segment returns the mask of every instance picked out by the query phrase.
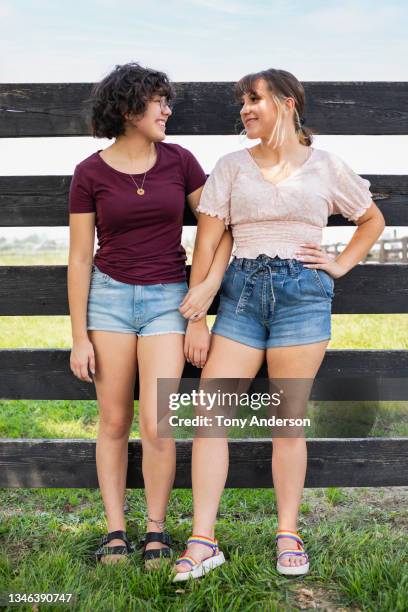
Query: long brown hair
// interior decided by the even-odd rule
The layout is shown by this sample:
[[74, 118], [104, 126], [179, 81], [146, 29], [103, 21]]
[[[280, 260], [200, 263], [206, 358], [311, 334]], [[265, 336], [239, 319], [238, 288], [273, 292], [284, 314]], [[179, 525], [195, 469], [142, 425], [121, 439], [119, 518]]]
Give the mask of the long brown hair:
[[265, 80], [276, 106], [277, 112], [277, 121], [271, 136], [271, 140], [275, 139], [274, 148], [284, 139], [284, 133], [281, 134], [282, 128], [282, 102], [284, 98], [292, 97], [295, 102], [293, 117], [294, 126], [300, 143], [306, 146], [311, 146], [313, 139], [312, 130], [302, 125], [302, 121], [305, 105], [305, 94], [303, 86], [294, 75], [287, 71], [279, 69], [270, 68], [256, 73], [249, 74], [241, 78], [235, 85], [235, 97], [239, 102], [244, 94], [255, 93], [255, 82], [260, 79]]

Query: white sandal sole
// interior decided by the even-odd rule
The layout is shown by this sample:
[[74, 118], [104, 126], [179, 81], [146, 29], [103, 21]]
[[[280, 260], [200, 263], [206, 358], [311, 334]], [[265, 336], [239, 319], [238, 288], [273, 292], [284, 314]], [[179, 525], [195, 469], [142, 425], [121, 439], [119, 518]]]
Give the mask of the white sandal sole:
[[200, 563], [191, 570], [186, 572], [177, 572], [172, 582], [178, 582], [185, 581], [191, 578], [195, 579], [201, 577], [205, 574], [212, 570], [221, 565], [225, 562], [225, 558], [223, 553], [219, 551], [219, 554], [213, 557], [206, 559]]
[[299, 566], [285, 566], [279, 563], [277, 563], [276, 568], [278, 572], [279, 573], [283, 575], [303, 575], [309, 572], [309, 562], [306, 563]]

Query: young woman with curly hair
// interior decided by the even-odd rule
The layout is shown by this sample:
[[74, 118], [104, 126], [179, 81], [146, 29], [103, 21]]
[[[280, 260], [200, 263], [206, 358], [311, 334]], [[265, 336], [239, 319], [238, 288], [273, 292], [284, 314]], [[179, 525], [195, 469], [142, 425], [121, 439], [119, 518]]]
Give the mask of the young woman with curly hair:
[[[383, 230], [384, 220], [369, 191], [370, 182], [360, 177], [337, 155], [312, 147], [312, 134], [304, 125], [305, 90], [295, 76], [285, 70], [269, 69], [245, 77], [236, 84], [236, 95], [241, 104], [241, 118], [249, 139], [259, 139], [259, 144], [226, 155], [219, 160], [205, 185], [198, 209], [200, 213], [190, 283], [194, 289], [206, 277], [225, 227], [231, 226], [236, 249], [222, 282], [219, 308], [210, 338], [205, 316], [189, 322], [185, 342], [185, 357], [202, 368], [201, 385], [211, 378], [253, 379], [266, 358], [269, 379], [302, 379], [312, 382], [322, 362], [331, 334], [331, 308], [334, 280], [343, 276], [364, 258]], [[176, 563], [176, 581], [198, 577], [225, 561], [214, 537], [214, 528], [218, 506], [228, 472], [228, 448], [226, 436], [194, 438], [192, 464], [194, 508], [193, 534], [183, 555]], [[305, 437], [286, 433], [285, 437], [273, 436], [272, 474], [277, 500], [278, 519], [277, 546], [277, 571], [283, 574], [299, 575], [308, 572], [308, 558], [297, 530], [297, 519], [306, 471], [307, 453]], [[344, 251], [335, 258], [321, 249], [322, 232], [330, 215], [339, 213], [359, 226]], [[179, 310], [188, 318], [205, 309], [205, 303], [188, 294]]]
[[[134, 551], [125, 529], [124, 505], [128, 457], [128, 440], [134, 412], [134, 386], [138, 369], [140, 387], [139, 404], [139, 423], [143, 453], [142, 467], [147, 505], [147, 533], [144, 543], [145, 567], [154, 567], [161, 558], [171, 556], [171, 538], [164, 530], [166, 510], [175, 474], [175, 444], [173, 439], [160, 439], [157, 435], [157, 378], [180, 378], [185, 364], [183, 342], [187, 322], [177, 309], [188, 289], [185, 267], [186, 254], [181, 242], [185, 200], [194, 213], [207, 176], [191, 152], [179, 145], [164, 143], [166, 123], [172, 113], [171, 108], [174, 92], [167, 76], [161, 72], [130, 63], [117, 67], [95, 87], [92, 94], [92, 124], [94, 137], [114, 139], [113, 144], [92, 154], [76, 166], [70, 189], [70, 244], [68, 274], [68, 291], [73, 340], [70, 364], [73, 374], [81, 380], [95, 383], [100, 418], [96, 448], [97, 474], [107, 516], [108, 532], [96, 553], [97, 559], [105, 563], [118, 561]], [[228, 231], [225, 236], [207, 278], [207, 289], [219, 285], [230, 255], [232, 242]], [[99, 248], [93, 258], [95, 226]], [[199, 300], [204, 292], [202, 287], [196, 289]]]

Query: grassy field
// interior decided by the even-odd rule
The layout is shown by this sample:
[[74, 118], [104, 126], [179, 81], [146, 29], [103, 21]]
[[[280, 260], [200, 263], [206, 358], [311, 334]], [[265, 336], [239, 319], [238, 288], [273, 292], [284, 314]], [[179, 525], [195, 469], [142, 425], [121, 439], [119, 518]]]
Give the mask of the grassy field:
[[[71, 609], [86, 611], [237, 611], [263, 610], [272, 612], [299, 610], [405, 612], [408, 608], [407, 488], [349, 489], [305, 489], [302, 501], [299, 526], [311, 558], [311, 573], [305, 578], [286, 579], [275, 572], [273, 535], [276, 527], [276, 504], [273, 490], [228, 490], [224, 492], [217, 522], [217, 537], [229, 562], [202, 580], [192, 584], [172, 585], [167, 567], [153, 574], [145, 574], [139, 555], [116, 567], [97, 566], [92, 555], [106, 526], [99, 490], [82, 489], [0, 489], [0, 593], [73, 593], [75, 601]], [[95, 438], [97, 424], [97, 404], [92, 401], [0, 401], [0, 437]], [[408, 349], [408, 315], [334, 315], [331, 349]], [[0, 348], [71, 348], [69, 317], [0, 317]], [[181, 553], [191, 529], [192, 491], [177, 490], [172, 493], [167, 529], [177, 541], [176, 550]], [[379, 436], [408, 435], [408, 410], [405, 402], [382, 402], [370, 435]], [[137, 541], [143, 534], [145, 511], [143, 491], [128, 490], [126, 515], [131, 539]], [[45, 610], [45, 606], [19, 605], [22, 610]], [[139, 436], [136, 417], [131, 436]], [[0, 264], [22, 263], [2, 258]], [[69, 608], [60, 604], [52, 609], [64, 610]], [[51, 259], [42, 263], [66, 263]]]
[[0, 265], [19, 265], [23, 266], [28, 265], [67, 265], [68, 257], [68, 252], [64, 250], [58, 251], [52, 251], [38, 252], [35, 254], [29, 253], [15, 252], [11, 251], [0, 251]]
[[[332, 315], [332, 338], [328, 348], [333, 349], [398, 349], [402, 350], [408, 348], [408, 314], [360, 315]], [[63, 316], [32, 316], [18, 316], [16, 317], [0, 317], [0, 348], [71, 348], [71, 335], [69, 317]], [[209, 327], [211, 328], [215, 318], [214, 316], [208, 316]]]
[[[311, 572], [306, 578], [286, 579], [275, 572], [273, 535], [276, 525], [276, 506], [273, 490], [226, 490], [223, 496], [217, 526], [217, 537], [228, 560], [226, 564], [203, 579], [190, 584], [172, 585], [167, 567], [155, 574], [145, 574], [138, 554], [119, 566], [97, 566], [91, 554], [105, 529], [103, 509], [97, 490], [6, 490], [2, 492], [2, 553], [0, 557], [0, 591], [41, 593], [48, 592], [71, 593], [76, 597], [75, 610], [91, 611], [193, 611], [269, 611], [312, 610], [339, 611], [407, 612], [408, 590], [406, 535], [407, 509], [399, 489], [366, 490], [362, 489], [308, 490], [304, 493], [300, 516], [300, 529], [311, 557]], [[166, 527], [177, 541], [176, 550], [181, 552], [190, 533], [191, 515], [191, 496], [190, 491], [173, 491]], [[144, 513], [143, 491], [129, 491], [127, 497], [127, 519], [129, 535], [134, 542], [142, 536]]]

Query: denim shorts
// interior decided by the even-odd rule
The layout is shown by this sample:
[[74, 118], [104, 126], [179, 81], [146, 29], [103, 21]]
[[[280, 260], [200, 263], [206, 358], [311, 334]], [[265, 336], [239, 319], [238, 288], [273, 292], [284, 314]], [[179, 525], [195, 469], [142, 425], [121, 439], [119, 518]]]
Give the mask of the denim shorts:
[[131, 333], [141, 336], [146, 336], [173, 333], [185, 334], [188, 321], [183, 317], [178, 308], [188, 290], [188, 285], [186, 281], [162, 284], [142, 285], [127, 284], [116, 280], [101, 271], [94, 265], [92, 270], [87, 313], [87, 329]]
[[255, 259], [241, 258], [234, 258], [227, 269], [220, 290], [220, 304], [212, 332], [252, 347], [260, 349], [315, 343], [331, 338], [331, 305], [334, 294], [334, 280], [329, 274], [320, 269], [308, 269], [297, 259], [283, 259], [262, 254]]

